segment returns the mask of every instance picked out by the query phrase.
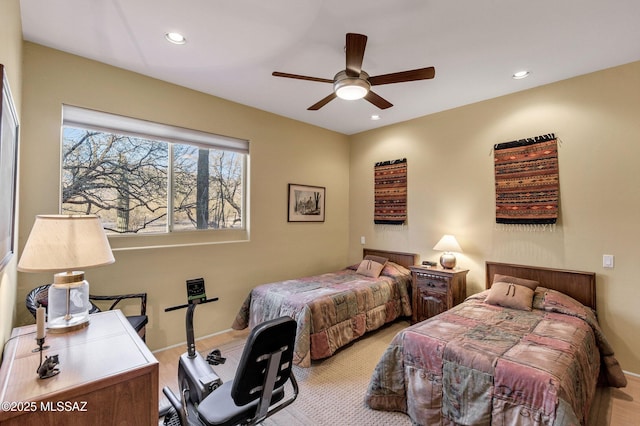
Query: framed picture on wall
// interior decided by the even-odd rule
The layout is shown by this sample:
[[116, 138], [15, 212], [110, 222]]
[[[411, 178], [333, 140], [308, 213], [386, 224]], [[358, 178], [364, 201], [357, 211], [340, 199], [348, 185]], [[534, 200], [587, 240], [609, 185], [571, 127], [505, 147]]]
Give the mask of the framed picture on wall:
[[18, 118], [9, 87], [4, 67], [0, 64], [0, 138], [0, 269], [4, 268], [14, 254], [14, 234], [15, 212], [16, 182], [18, 133]]
[[294, 184], [288, 184], [288, 222], [324, 222], [325, 218], [325, 187]]

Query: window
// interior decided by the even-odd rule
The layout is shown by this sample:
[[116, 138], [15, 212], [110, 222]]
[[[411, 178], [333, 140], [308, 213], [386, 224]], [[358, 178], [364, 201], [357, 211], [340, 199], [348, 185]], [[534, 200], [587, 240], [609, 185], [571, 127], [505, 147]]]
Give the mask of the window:
[[208, 229], [212, 230], [245, 229], [246, 170], [249, 145], [247, 141], [64, 105], [63, 110], [61, 212], [65, 214], [95, 214], [99, 216], [107, 233], [112, 235], [159, 234]]

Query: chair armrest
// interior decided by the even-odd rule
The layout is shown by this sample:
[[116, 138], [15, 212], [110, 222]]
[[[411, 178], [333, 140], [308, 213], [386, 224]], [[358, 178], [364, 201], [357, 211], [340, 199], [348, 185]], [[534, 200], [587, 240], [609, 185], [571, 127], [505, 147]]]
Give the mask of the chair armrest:
[[113, 300], [114, 301], [109, 308], [109, 310], [114, 309], [119, 302], [126, 299], [130, 299], [139, 298], [141, 304], [140, 315], [146, 315], [147, 293], [137, 293], [135, 294], [116, 295], [110, 296], [104, 296], [90, 295], [88, 299], [95, 300], [109, 301]]

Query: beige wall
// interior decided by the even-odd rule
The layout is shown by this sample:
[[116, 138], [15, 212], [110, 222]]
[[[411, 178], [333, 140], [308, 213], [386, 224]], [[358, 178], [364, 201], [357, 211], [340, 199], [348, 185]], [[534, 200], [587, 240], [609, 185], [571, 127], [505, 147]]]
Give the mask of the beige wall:
[[[459, 266], [470, 269], [467, 290], [469, 294], [481, 291], [484, 285], [484, 261], [490, 260], [596, 272], [599, 319], [625, 370], [640, 374], [640, 321], [639, 248], [640, 174], [637, 167], [640, 154], [640, 61], [511, 95], [435, 114], [351, 137], [350, 257], [355, 259], [360, 251], [360, 236], [365, 236], [368, 246], [420, 253], [423, 259], [438, 260], [439, 254], [431, 249], [444, 233], [455, 234], [465, 253], [457, 257]], [[495, 226], [494, 184], [492, 148], [494, 144], [553, 132], [559, 137], [560, 191], [560, 219], [553, 232], [508, 231]], [[373, 226], [373, 166], [375, 162], [403, 158], [408, 158], [408, 223], [405, 227]], [[603, 269], [602, 254], [615, 254], [615, 269]]]
[[[65, 103], [250, 140], [250, 241], [199, 246], [115, 251], [116, 264], [86, 271], [92, 294], [109, 294], [148, 291], [150, 322], [147, 331], [147, 341], [152, 350], [184, 341], [184, 310], [165, 313], [164, 308], [186, 302], [185, 279], [205, 277], [208, 297], [218, 296], [221, 301], [200, 307], [196, 314], [196, 335], [206, 335], [230, 328], [239, 307], [251, 288], [257, 284], [331, 270], [344, 266], [347, 260], [349, 152], [348, 138], [342, 135], [75, 56], [34, 44], [24, 43], [24, 100], [21, 205], [20, 248], [24, 245], [36, 214], [58, 213], [61, 104]], [[326, 187], [326, 221], [322, 223], [287, 223], [287, 186], [288, 182]], [[50, 274], [20, 274], [17, 304], [21, 322], [33, 321], [24, 307], [23, 297], [32, 287], [52, 281]]]
[[[0, 5], [0, 64], [4, 65], [15, 106], [20, 117], [22, 72], [22, 32], [20, 14], [19, 0], [1, 0]], [[17, 273], [16, 272], [17, 256], [14, 255], [10, 261], [0, 272], [0, 343], [4, 343], [9, 336], [14, 323], [16, 308], [15, 302], [16, 298]]]
[[[635, 337], [640, 324], [640, 313], [633, 303], [640, 297], [640, 287], [635, 282], [640, 264], [635, 259], [639, 228], [635, 222], [640, 204], [640, 177], [634, 165], [639, 154], [640, 62], [615, 68], [349, 137], [341, 135], [26, 42], [24, 56], [20, 222], [20, 248], [24, 243], [36, 213], [55, 213], [58, 209], [60, 104], [67, 103], [251, 140], [250, 242], [115, 252], [116, 264], [86, 272], [94, 293], [146, 291], [150, 294], [148, 343], [153, 349], [184, 341], [183, 312], [165, 313], [164, 308], [184, 301], [184, 279], [203, 276], [210, 296], [220, 296], [220, 302], [201, 307], [197, 314], [197, 335], [209, 334], [228, 328], [243, 298], [254, 284], [329, 270], [360, 258], [360, 236], [366, 236], [367, 246], [420, 253], [423, 259], [437, 260], [439, 254], [431, 249], [443, 233], [455, 233], [465, 251], [458, 264], [470, 269], [468, 294], [483, 289], [485, 259], [597, 272], [599, 318], [625, 369], [640, 374], [640, 343]], [[493, 144], [555, 131], [560, 140], [561, 219], [553, 232], [504, 231], [494, 225], [494, 186], [491, 150]], [[409, 221], [405, 227], [373, 226], [373, 163], [403, 157], [409, 158]], [[323, 224], [290, 224], [286, 222], [286, 187], [288, 182], [327, 186], [327, 221]], [[45, 274], [20, 274], [16, 306], [21, 322], [31, 321], [21, 300], [29, 289], [51, 279]], [[602, 253], [616, 255], [615, 269], [602, 269]], [[9, 299], [2, 288], [3, 304]]]

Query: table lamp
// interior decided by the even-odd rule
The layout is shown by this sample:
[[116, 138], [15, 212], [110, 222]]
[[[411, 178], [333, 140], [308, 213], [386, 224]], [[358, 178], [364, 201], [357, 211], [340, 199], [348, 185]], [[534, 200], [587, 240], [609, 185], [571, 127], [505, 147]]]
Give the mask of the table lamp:
[[98, 216], [92, 215], [38, 215], [29, 236], [18, 264], [17, 269], [24, 272], [54, 272], [54, 281], [48, 292], [48, 309], [47, 328], [52, 332], [65, 332], [88, 326], [91, 305], [89, 301], [89, 284], [84, 278], [83, 269], [111, 264], [115, 261], [109, 243]]
[[453, 269], [456, 265], [456, 257], [452, 252], [462, 253], [462, 250], [456, 239], [453, 235], [444, 235], [437, 243], [432, 249], [445, 252], [440, 256], [440, 263], [443, 268], [448, 269]]

